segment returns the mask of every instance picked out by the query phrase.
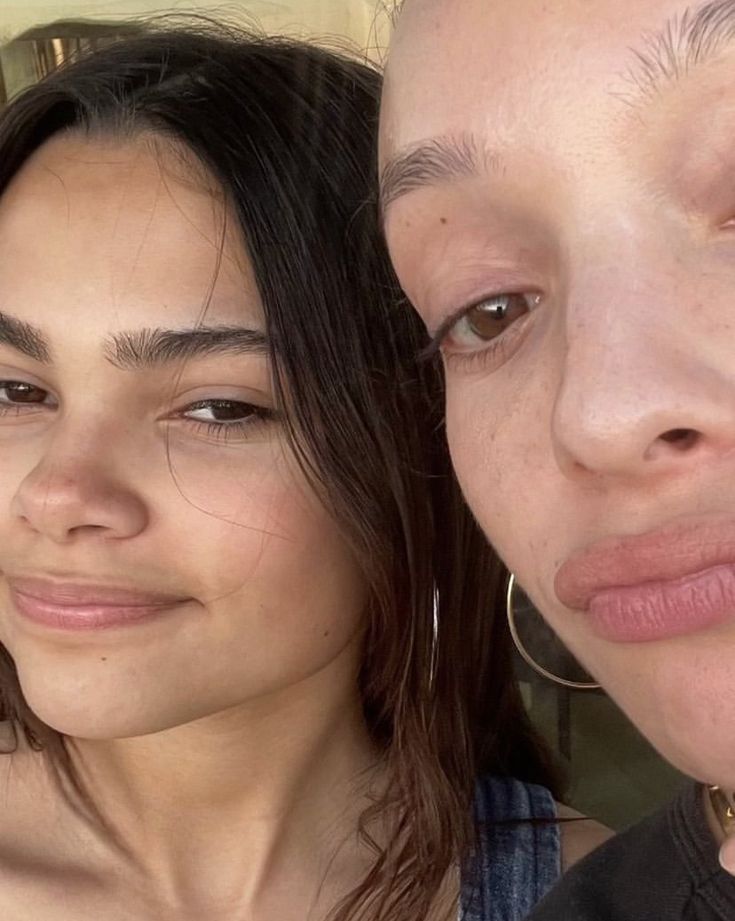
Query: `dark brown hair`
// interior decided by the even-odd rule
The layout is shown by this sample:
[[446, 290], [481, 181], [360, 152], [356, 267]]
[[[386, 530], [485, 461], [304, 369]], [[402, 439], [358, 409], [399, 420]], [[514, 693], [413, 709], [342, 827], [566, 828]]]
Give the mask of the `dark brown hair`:
[[[51, 136], [66, 129], [125, 136], [146, 130], [178, 141], [208, 168], [230, 199], [251, 258], [264, 307], [276, 388], [299, 459], [328, 504], [354, 550], [371, 592], [361, 682], [366, 721], [385, 759], [389, 788], [365, 819], [365, 829], [377, 815], [390, 818], [394, 832], [386, 849], [378, 849], [369, 877], [334, 912], [339, 921], [370, 917], [374, 921], [415, 921], [426, 917], [448, 872], [472, 845], [471, 804], [474, 781], [479, 772], [493, 772], [551, 785], [550, 764], [526, 717], [512, 670], [511, 644], [500, 609], [504, 572], [464, 504], [453, 475], [443, 433], [441, 373], [436, 364], [418, 365], [414, 358], [425, 343], [423, 327], [401, 299], [381, 238], [375, 192], [377, 187], [376, 140], [381, 77], [371, 68], [330, 52], [290, 41], [247, 36], [216, 28], [172, 29], [158, 26], [145, 35], [124, 40], [55, 73], [14, 100], [0, 118], [0, 195], [31, 154]], [[36, 718], [25, 704], [11, 657], [0, 646], [0, 710], [67, 775], [71, 770], [63, 738]]]

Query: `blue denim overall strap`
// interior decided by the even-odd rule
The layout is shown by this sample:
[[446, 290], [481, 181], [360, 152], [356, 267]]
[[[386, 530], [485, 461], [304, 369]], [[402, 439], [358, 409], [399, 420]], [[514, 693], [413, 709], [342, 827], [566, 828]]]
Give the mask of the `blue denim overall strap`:
[[551, 820], [556, 819], [556, 809], [552, 796], [545, 788], [508, 778], [484, 777], [477, 784], [474, 811], [479, 831], [479, 848], [468, 861], [463, 871], [462, 902], [459, 921], [523, 921], [535, 905], [560, 876], [561, 861], [559, 825], [553, 821], [534, 823], [522, 820], [534, 819]]

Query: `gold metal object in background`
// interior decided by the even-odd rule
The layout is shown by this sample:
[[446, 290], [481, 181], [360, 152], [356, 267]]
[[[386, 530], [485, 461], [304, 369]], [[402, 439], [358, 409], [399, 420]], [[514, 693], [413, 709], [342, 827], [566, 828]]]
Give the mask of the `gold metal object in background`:
[[28, 30], [0, 48], [0, 107], [15, 95], [66, 62], [122, 38], [140, 32], [139, 27], [133, 23], [108, 22], [77, 20], [63, 20]]
[[732, 794], [727, 794], [718, 786], [714, 785], [707, 787], [711, 805], [724, 834], [729, 837], [735, 832], [735, 804]]

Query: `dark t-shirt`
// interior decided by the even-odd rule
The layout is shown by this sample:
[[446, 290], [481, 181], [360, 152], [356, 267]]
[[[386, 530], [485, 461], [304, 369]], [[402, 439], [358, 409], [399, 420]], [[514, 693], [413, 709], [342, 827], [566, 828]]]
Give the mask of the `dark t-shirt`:
[[691, 784], [665, 809], [612, 839], [573, 867], [531, 914], [529, 921], [735, 921], [735, 879], [719, 867], [718, 848], [708, 827], [703, 804], [701, 786]]

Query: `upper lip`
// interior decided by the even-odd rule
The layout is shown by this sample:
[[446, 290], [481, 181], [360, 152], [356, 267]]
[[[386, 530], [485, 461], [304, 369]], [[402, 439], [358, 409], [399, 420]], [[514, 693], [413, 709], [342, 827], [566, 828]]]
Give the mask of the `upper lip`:
[[605, 590], [633, 586], [649, 582], [671, 581], [721, 565], [735, 562], [735, 519], [714, 521], [710, 518], [675, 523], [639, 535], [609, 537], [594, 543], [568, 559], [560, 568], [555, 577], [555, 591], [559, 600], [568, 607], [584, 610], [588, 607], [593, 596]]
[[49, 604], [61, 606], [100, 606], [133, 607], [162, 606], [173, 604], [184, 600], [180, 596], [148, 591], [136, 588], [105, 584], [93, 584], [88, 582], [58, 581], [40, 577], [19, 577], [8, 577], [8, 582], [12, 590], [19, 593]]

